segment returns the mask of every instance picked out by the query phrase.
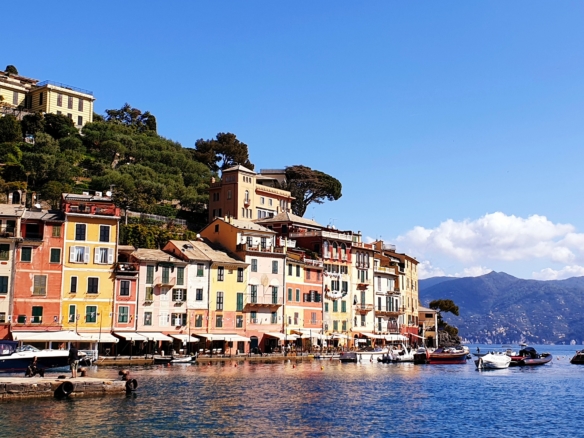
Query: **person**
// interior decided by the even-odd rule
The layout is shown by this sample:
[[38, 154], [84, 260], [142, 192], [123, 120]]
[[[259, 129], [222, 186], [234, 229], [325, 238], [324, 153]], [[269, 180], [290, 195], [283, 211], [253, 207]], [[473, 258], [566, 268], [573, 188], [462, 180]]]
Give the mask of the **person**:
[[79, 361], [79, 357], [78, 350], [75, 345], [71, 345], [71, 347], [69, 351], [69, 363], [72, 375], [72, 379], [77, 377], [77, 370]]
[[27, 377], [33, 377], [37, 374], [38, 374], [42, 377], [44, 377], [44, 370], [38, 367], [38, 358], [35, 356], [32, 363], [28, 366], [25, 375]]

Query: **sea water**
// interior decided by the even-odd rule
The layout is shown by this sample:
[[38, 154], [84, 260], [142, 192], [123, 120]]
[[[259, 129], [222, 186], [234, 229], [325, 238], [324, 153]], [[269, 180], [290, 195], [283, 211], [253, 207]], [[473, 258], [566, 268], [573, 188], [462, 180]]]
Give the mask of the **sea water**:
[[[553, 362], [544, 366], [485, 371], [477, 371], [472, 359], [465, 365], [429, 365], [364, 363], [343, 364], [335, 360], [292, 361], [270, 363], [238, 362], [209, 363], [131, 368], [132, 377], [138, 379], [139, 389], [130, 395], [62, 400], [48, 399], [11, 401], [0, 403], [0, 436], [89, 436], [169, 436], [178, 437], [232, 435], [243, 436], [477, 436], [486, 437], [583, 436], [582, 419], [584, 415], [584, 366], [570, 365], [569, 360], [578, 346], [536, 346], [537, 351], [550, 351], [554, 356]], [[89, 372], [94, 377], [117, 378], [118, 368], [93, 368]], [[498, 346], [483, 346], [480, 351], [486, 352]], [[478, 346], [470, 346], [472, 353]]]

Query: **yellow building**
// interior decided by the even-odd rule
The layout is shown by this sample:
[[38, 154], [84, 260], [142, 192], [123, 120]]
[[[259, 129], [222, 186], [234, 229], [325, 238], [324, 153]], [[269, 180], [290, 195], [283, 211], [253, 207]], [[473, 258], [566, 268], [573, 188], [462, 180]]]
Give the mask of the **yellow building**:
[[209, 192], [209, 222], [218, 217], [230, 216], [236, 219], [249, 221], [259, 219], [276, 216], [279, 212], [290, 211], [292, 198], [290, 192], [280, 189], [280, 181], [276, 176], [259, 174], [240, 165], [222, 171], [221, 181], [211, 181]]
[[62, 329], [76, 330], [80, 333], [110, 332], [112, 325], [112, 319], [114, 292], [114, 281], [113, 270], [117, 255], [118, 226], [120, 218], [119, 211], [109, 197], [102, 196], [99, 191], [93, 195], [62, 194], [62, 208], [65, 214], [64, 237], [64, 260], [62, 288]]
[[38, 82], [38, 80], [18, 75], [10, 75], [0, 71], [0, 113], [6, 113], [13, 114], [20, 118], [28, 113], [40, 112], [45, 113], [61, 114], [70, 118], [78, 129], [93, 121], [93, 115], [94, 101], [93, 92], [75, 87], [51, 81]]

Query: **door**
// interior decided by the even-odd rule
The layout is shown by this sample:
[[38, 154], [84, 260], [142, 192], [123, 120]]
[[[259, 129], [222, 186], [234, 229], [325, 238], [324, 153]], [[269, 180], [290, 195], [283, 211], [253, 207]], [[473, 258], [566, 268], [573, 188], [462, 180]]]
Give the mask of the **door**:
[[255, 352], [259, 345], [258, 338], [257, 336], [251, 336], [250, 339], [250, 350], [251, 352]]

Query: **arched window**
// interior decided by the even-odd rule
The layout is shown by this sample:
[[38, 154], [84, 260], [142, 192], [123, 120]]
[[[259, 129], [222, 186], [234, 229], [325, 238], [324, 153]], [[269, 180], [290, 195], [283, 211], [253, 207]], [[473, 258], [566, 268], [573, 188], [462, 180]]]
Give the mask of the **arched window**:
[[341, 256], [344, 261], [346, 258], [346, 245], [343, 243], [342, 242], [340, 247], [341, 249]]
[[324, 241], [323, 244], [323, 257], [327, 258], [330, 257], [329, 250], [329, 245], [328, 241]]
[[335, 260], [338, 256], [338, 246], [336, 242], [333, 242], [332, 247], [332, 258], [335, 258]]

